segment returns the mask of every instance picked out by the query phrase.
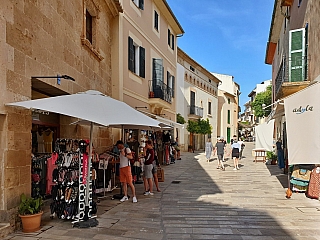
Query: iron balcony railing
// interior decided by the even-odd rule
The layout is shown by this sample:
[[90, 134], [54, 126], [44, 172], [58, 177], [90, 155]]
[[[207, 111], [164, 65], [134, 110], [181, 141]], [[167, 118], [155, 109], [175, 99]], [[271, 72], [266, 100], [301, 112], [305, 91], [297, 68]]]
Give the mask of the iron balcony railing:
[[191, 114], [193, 115], [200, 116], [198, 117], [203, 117], [203, 108], [197, 106], [191, 105], [190, 108], [190, 116]]
[[163, 82], [158, 80], [149, 80], [149, 98], [159, 98], [169, 103], [172, 103], [172, 89]]
[[308, 62], [306, 57], [301, 57], [297, 58], [296, 56], [296, 58], [288, 60], [284, 57], [279, 68], [275, 81], [275, 93], [277, 94], [279, 91], [281, 87], [283, 82], [300, 82], [304, 81], [308, 79]]

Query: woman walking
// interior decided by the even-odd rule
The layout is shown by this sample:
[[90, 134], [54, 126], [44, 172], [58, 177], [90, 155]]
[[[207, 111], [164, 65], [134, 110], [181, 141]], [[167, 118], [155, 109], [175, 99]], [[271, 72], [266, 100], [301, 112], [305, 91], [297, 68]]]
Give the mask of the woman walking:
[[144, 178], [143, 176], [144, 181], [145, 191], [144, 195], [154, 195], [153, 190], [153, 182], [152, 180], [153, 176], [152, 171], [153, 167], [154, 155], [155, 157], [153, 146], [151, 141], [147, 139], [146, 144], [146, 145], [144, 149], [145, 162], [144, 165]]
[[208, 163], [210, 159], [212, 154], [213, 149], [213, 145], [210, 138], [209, 137], [206, 143], [205, 150], [207, 161]]
[[239, 155], [241, 146], [240, 145], [237, 140], [234, 140], [231, 146], [232, 148], [232, 156], [234, 163], [234, 169], [232, 170], [238, 170], [240, 169], [238, 164], [239, 160]]

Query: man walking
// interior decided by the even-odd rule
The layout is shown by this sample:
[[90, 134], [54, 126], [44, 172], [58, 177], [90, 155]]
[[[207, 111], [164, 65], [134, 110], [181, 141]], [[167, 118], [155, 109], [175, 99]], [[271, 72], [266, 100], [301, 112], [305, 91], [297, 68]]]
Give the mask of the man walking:
[[128, 200], [128, 196], [127, 191], [128, 193], [127, 187], [128, 189], [127, 185], [129, 185], [131, 189], [133, 197], [132, 201], [135, 203], [137, 202], [136, 194], [135, 192], [135, 188], [133, 184], [132, 177], [131, 168], [129, 159], [133, 158], [131, 151], [129, 148], [124, 147], [124, 143], [120, 140], [118, 140], [116, 144], [117, 147], [120, 153], [120, 181], [122, 185], [124, 193], [124, 194], [123, 198], [119, 201], [123, 202]]
[[214, 155], [217, 151], [218, 163], [217, 169], [221, 169], [221, 170], [225, 171], [225, 166], [224, 168], [223, 160], [225, 149], [225, 143], [223, 138], [222, 136], [216, 144], [215, 146]]

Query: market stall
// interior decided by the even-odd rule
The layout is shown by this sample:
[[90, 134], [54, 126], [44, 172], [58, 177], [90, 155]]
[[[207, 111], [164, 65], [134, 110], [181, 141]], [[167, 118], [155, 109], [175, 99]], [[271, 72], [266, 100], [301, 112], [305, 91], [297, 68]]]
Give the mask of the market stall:
[[[92, 199], [92, 170], [91, 166], [92, 160], [92, 151], [93, 125], [115, 127], [124, 129], [125, 125], [128, 128], [137, 128], [137, 126], [148, 128], [161, 128], [161, 123], [158, 121], [148, 117], [132, 108], [123, 102], [111, 98], [97, 91], [90, 90], [85, 92], [81, 92], [76, 94], [45, 98], [41, 99], [6, 104], [9, 106], [21, 107], [33, 110], [45, 112], [55, 113], [80, 119], [82, 124], [90, 124], [90, 132], [89, 141], [85, 143], [89, 146], [88, 155], [87, 159], [82, 152], [78, 156], [78, 169], [79, 193], [76, 198], [78, 203], [73, 205], [78, 205], [76, 218], [74, 224], [78, 226], [82, 224], [82, 227], [96, 226], [98, 223], [95, 218], [91, 213], [93, 204]], [[80, 187], [82, 190], [80, 195]], [[84, 224], [81, 222], [87, 222]]]

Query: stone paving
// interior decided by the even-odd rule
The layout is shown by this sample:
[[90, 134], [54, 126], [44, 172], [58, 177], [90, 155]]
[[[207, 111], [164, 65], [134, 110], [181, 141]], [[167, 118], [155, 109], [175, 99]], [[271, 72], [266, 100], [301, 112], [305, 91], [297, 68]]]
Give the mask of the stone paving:
[[143, 185], [137, 185], [138, 203], [134, 204], [129, 201], [124, 203], [108, 198], [100, 202], [98, 216], [99, 226], [91, 229], [73, 229], [70, 222], [56, 219], [50, 220], [47, 213], [43, 218], [43, 228], [38, 233], [24, 234], [18, 231], [5, 239], [19, 240], [44, 239], [120, 239], [160, 239], [241, 239], [245, 240], [256, 239], [267, 240], [294, 239], [320, 240], [320, 220], [319, 201], [306, 198], [304, 194], [293, 194], [291, 199], [285, 199], [286, 175], [281, 174], [277, 166], [254, 163], [251, 154], [253, 143], [246, 143], [244, 158], [240, 162], [240, 170], [233, 171], [232, 160], [226, 159], [226, 171], [217, 170], [217, 161], [215, 157], [208, 163], [205, 158], [204, 153], [183, 153], [182, 160], [173, 165], [164, 167], [165, 171], [165, 182], [160, 184], [162, 192], [155, 192], [155, 196], [143, 196]]

